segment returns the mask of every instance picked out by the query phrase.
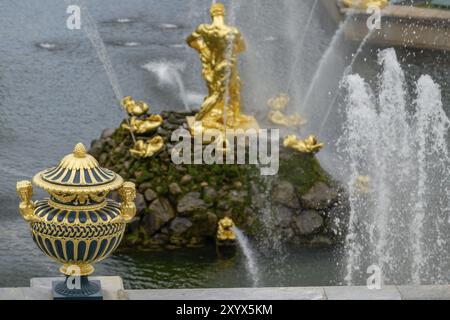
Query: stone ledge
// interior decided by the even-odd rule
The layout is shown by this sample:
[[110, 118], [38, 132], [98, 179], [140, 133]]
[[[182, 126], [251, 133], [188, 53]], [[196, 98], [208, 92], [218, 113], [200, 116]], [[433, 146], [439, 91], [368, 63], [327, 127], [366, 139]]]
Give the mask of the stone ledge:
[[427, 286], [398, 286], [397, 288], [403, 300], [450, 300], [450, 285], [431, 285]]
[[276, 288], [234, 288], [212, 289], [185, 289], [141, 290], [126, 290], [128, 299], [133, 300], [325, 300], [325, 294], [323, 288], [308, 287], [302, 288], [287, 288], [280, 287]]
[[[285, 287], [263, 288], [228, 288], [206, 289], [162, 289], [140, 290], [124, 290], [121, 277], [91, 277], [101, 281], [105, 300], [228, 300], [232, 301], [249, 300], [375, 300], [450, 300], [450, 285], [404, 286], [385, 286], [378, 290], [370, 290], [363, 286], [319, 287]], [[0, 300], [51, 300], [51, 282], [63, 278], [34, 278], [30, 280], [31, 288], [0, 288]]]
[[371, 290], [366, 287], [360, 286], [348, 286], [344, 287], [326, 287], [324, 288], [326, 296], [328, 300], [401, 300], [401, 296], [399, 292], [395, 286], [385, 286], [378, 290]]

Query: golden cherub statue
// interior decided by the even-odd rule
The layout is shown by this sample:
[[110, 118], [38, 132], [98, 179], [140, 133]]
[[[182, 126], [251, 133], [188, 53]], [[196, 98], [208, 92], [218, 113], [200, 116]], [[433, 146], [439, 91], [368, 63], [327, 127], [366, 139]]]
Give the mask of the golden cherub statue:
[[218, 228], [216, 237], [218, 241], [222, 242], [227, 241], [235, 241], [236, 239], [236, 235], [233, 229], [235, 225], [231, 218], [227, 217], [226, 217], [218, 221]]
[[268, 100], [267, 105], [271, 110], [268, 115], [268, 118], [270, 122], [276, 125], [288, 127], [297, 127], [303, 125], [307, 123], [307, 121], [303, 119], [296, 113], [289, 116], [285, 115], [283, 112], [290, 101], [290, 97], [285, 93], [281, 93], [275, 97]]
[[318, 152], [325, 145], [322, 143], [318, 143], [318, 142], [315, 136], [311, 135], [307, 138], [303, 140], [298, 139], [295, 135], [288, 135], [284, 140], [283, 145], [288, 148], [290, 148], [302, 153], [313, 154]]
[[131, 96], [127, 96], [122, 99], [122, 105], [130, 116], [139, 116], [145, 114], [149, 109], [149, 108], [148, 104], [143, 101], [141, 101], [135, 102]]
[[235, 27], [226, 25], [225, 20], [225, 6], [221, 3], [216, 3], [211, 6], [210, 12], [212, 20], [212, 24], [202, 24], [186, 39], [189, 46], [198, 51], [202, 65], [202, 74], [208, 90], [208, 95], [205, 99], [198, 114], [194, 117], [188, 117], [188, 123], [191, 129], [195, 121], [201, 121], [203, 129], [216, 129], [223, 130], [227, 128], [233, 129], [238, 128], [260, 128], [253, 117], [245, 116], [241, 114], [241, 81], [237, 67], [238, 59], [238, 55], [246, 49], [246, 46], [241, 32]]
[[370, 6], [375, 6], [381, 8], [383, 8], [389, 4], [389, 0], [342, 0], [342, 2], [344, 6], [349, 8], [366, 9]]
[[146, 158], [151, 157], [161, 150], [162, 149], [164, 145], [164, 141], [162, 137], [158, 135], [147, 141], [142, 140], [138, 140], [130, 151], [131, 155], [138, 158]]
[[134, 133], [139, 134], [145, 134], [155, 130], [163, 123], [163, 118], [159, 115], [151, 115], [146, 118], [142, 120], [138, 119], [136, 116], [132, 116], [130, 119], [129, 123], [123, 123], [122, 126], [123, 129], [128, 130]]

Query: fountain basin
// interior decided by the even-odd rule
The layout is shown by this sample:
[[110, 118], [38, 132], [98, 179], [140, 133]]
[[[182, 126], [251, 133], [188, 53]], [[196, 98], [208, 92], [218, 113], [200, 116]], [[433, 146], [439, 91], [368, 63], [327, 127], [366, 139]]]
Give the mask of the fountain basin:
[[[369, 40], [370, 43], [383, 46], [404, 46], [413, 48], [443, 50], [450, 50], [450, 44], [447, 36], [450, 29], [450, 11], [442, 9], [424, 8], [405, 5], [389, 5], [382, 10], [381, 28], [374, 31]], [[353, 11], [354, 18], [348, 24], [344, 32], [347, 39], [351, 41], [360, 42], [364, 39], [368, 32], [367, 22], [369, 18], [374, 13], [366, 13], [365, 10], [342, 8], [332, 1], [322, 0], [323, 5], [336, 23], [341, 22], [345, 14], [349, 14]]]

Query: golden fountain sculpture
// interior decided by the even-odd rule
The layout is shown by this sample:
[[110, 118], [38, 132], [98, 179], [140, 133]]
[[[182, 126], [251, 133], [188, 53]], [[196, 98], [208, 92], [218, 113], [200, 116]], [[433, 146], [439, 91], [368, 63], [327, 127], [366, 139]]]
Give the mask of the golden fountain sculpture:
[[130, 117], [130, 122], [122, 124], [122, 128], [129, 131], [134, 133], [140, 135], [146, 134], [152, 132], [162, 125], [163, 121], [161, 116], [156, 114], [152, 115], [148, 115], [149, 107], [144, 101], [135, 102], [129, 95], [122, 100], [122, 105], [127, 112]]
[[342, 0], [342, 2], [344, 6], [349, 8], [366, 9], [371, 6], [375, 6], [380, 8], [384, 8], [385, 7], [389, 4], [389, 0]]
[[218, 226], [216, 236], [216, 251], [218, 255], [221, 259], [225, 259], [227, 260], [232, 258], [236, 256], [237, 243], [237, 239], [236, 234], [234, 230], [235, 225], [233, 221], [230, 217], [226, 216], [218, 222]]
[[[17, 186], [17, 193], [21, 200], [19, 207], [21, 215], [28, 223], [34, 241], [42, 252], [52, 259], [62, 264], [60, 270], [66, 277], [66, 281], [53, 282], [53, 298], [58, 299], [102, 299], [101, 289], [99, 281], [89, 281], [87, 276], [94, 272], [93, 264], [106, 258], [115, 251], [122, 239], [126, 224], [135, 216], [136, 210], [134, 202], [136, 195], [134, 183], [124, 181], [121, 176], [107, 169], [101, 168], [95, 158], [88, 154], [83, 144], [79, 143], [75, 147], [72, 153], [64, 157], [57, 166], [40, 172], [34, 176], [33, 183], [48, 192], [50, 197], [44, 200], [32, 201], [33, 188], [31, 181], [18, 181]], [[123, 202], [119, 203], [107, 198], [108, 194], [114, 190], [118, 190]], [[79, 276], [80, 283], [78, 287], [70, 288], [70, 281], [73, 276]]]
[[145, 114], [148, 112], [149, 108], [148, 104], [143, 101], [141, 101], [135, 102], [131, 96], [127, 96], [122, 99], [122, 105], [125, 109], [130, 117], [136, 116], [140, 116]]
[[233, 242], [233, 244], [236, 240], [236, 235], [233, 229], [235, 225], [231, 218], [227, 217], [226, 217], [218, 221], [218, 228], [216, 238], [220, 246], [220, 244], [221, 244]]
[[358, 194], [363, 195], [369, 194], [371, 189], [370, 188], [371, 179], [370, 176], [366, 176], [360, 175], [356, 178], [355, 185], [355, 189]]
[[283, 145], [288, 148], [295, 150], [302, 153], [310, 154], [314, 154], [318, 152], [322, 149], [324, 145], [323, 143], [319, 143], [314, 135], [310, 135], [309, 137], [304, 140], [302, 140], [298, 139], [295, 135], [288, 135], [284, 140]]
[[142, 140], [137, 140], [133, 148], [130, 149], [130, 151], [131, 155], [137, 158], [148, 158], [153, 156], [159, 152], [163, 147], [164, 145], [164, 141], [162, 137], [158, 135], [146, 141]]
[[[143, 135], [147, 136], [152, 133], [162, 125], [163, 119], [160, 115], [156, 114], [148, 115], [149, 107], [144, 101], [135, 102], [129, 95], [122, 100], [122, 105], [130, 117], [129, 121], [122, 124], [122, 129], [130, 131], [131, 134], [136, 135]], [[161, 150], [164, 146], [164, 141], [162, 137], [157, 135], [149, 139], [140, 139], [135, 142], [134, 146], [130, 150], [131, 155], [138, 158], [146, 158], [151, 157]]]
[[143, 135], [154, 131], [162, 124], [163, 120], [161, 116], [159, 115], [151, 115], [149, 116], [143, 120], [139, 120], [138, 118], [134, 116], [130, 118], [129, 124], [127, 123], [122, 124], [122, 128], [126, 130], [128, 130], [138, 135]]
[[190, 129], [193, 134], [200, 134], [198, 127], [193, 126], [195, 121], [201, 121], [202, 125], [201, 131], [209, 129], [218, 129], [222, 131], [226, 129], [258, 129], [259, 125], [253, 117], [242, 115], [241, 110], [241, 80], [237, 66], [238, 60], [238, 55], [247, 49], [241, 32], [236, 27], [228, 26], [225, 22], [225, 6], [221, 3], [216, 3], [211, 6], [210, 12], [212, 20], [212, 24], [201, 24], [197, 28], [187, 39], [187, 44], [199, 53], [202, 66], [202, 74], [208, 90], [208, 94], [203, 103], [200, 110], [195, 117], [188, 117], [187, 119]]
[[273, 98], [269, 99], [267, 103], [270, 110], [268, 117], [269, 121], [273, 124], [286, 127], [298, 127], [303, 125], [307, 123], [307, 121], [301, 118], [299, 114], [297, 113], [287, 116], [284, 112], [288, 103], [289, 105], [290, 97], [285, 93], [280, 93], [279, 95]]

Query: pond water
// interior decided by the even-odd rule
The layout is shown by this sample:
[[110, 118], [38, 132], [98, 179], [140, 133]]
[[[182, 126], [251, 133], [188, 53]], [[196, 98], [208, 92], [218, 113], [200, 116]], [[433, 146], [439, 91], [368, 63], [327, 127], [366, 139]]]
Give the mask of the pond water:
[[[40, 170], [54, 164], [79, 141], [89, 145], [105, 128], [117, 127], [123, 116], [102, 66], [91, 44], [83, 31], [66, 29], [66, 5], [61, 0], [2, 0], [0, 7], [0, 171], [0, 286], [26, 286], [31, 277], [58, 275], [58, 266], [42, 254], [32, 242], [26, 225], [19, 216], [15, 191], [15, 181], [31, 177]], [[184, 38], [201, 22], [207, 21], [210, 1], [194, 0], [150, 0], [108, 1], [90, 0], [88, 6], [106, 46], [123, 93], [149, 102], [153, 111], [185, 109], [185, 105], [196, 106], [205, 92], [197, 55], [185, 45]], [[165, 252], [118, 252], [111, 258], [97, 265], [97, 275], [118, 275], [123, 277], [127, 288], [243, 287], [252, 285], [241, 253], [232, 262], [217, 259], [213, 245], [204, 248]], [[298, 38], [290, 39], [278, 28], [289, 6], [297, 6], [298, 20], [294, 17], [289, 18], [290, 28], [297, 31], [294, 36], [299, 37], [310, 7], [310, 1], [224, 1], [235, 10], [235, 20], [250, 37], [249, 53], [243, 56], [243, 79], [250, 84], [246, 99], [253, 102], [257, 98], [247, 97], [262, 87], [272, 88], [258, 98], [264, 100], [284, 89], [289, 68], [294, 62], [295, 50], [286, 51], [283, 44], [298, 42]], [[279, 256], [264, 257], [257, 255], [261, 279], [260, 284], [264, 286], [319, 285], [343, 284], [342, 255], [338, 248], [323, 249], [313, 248], [286, 248], [285, 253]], [[446, 87], [450, 64], [446, 53], [401, 50], [397, 53], [410, 78], [428, 72], [444, 89], [444, 101], [449, 101], [449, 91]], [[314, 18], [314, 46], [307, 36], [305, 58], [310, 62], [293, 78], [304, 90], [318, 63], [317, 56], [325, 50], [335, 30], [324, 23], [321, 29], [321, 14]], [[353, 68], [368, 78], [376, 79], [377, 67], [374, 56], [375, 48], [368, 46]], [[277, 81], [267, 82], [261, 87], [251, 84], [257, 72], [262, 72], [261, 77], [272, 77], [271, 73], [278, 72]], [[322, 163], [333, 172], [333, 147], [321, 156]], [[250, 10], [253, 5], [260, 14], [267, 14], [267, 21], [272, 21], [260, 32], [261, 15]], [[355, 44], [348, 44], [342, 52], [348, 61]], [[278, 61], [267, 66], [266, 70], [255, 62], [272, 61]], [[35, 197], [42, 197], [44, 193], [36, 190]], [[333, 132], [333, 122], [327, 126]], [[164, 74], [164, 68], [172, 71]], [[179, 87], [181, 79], [184, 88]]]

